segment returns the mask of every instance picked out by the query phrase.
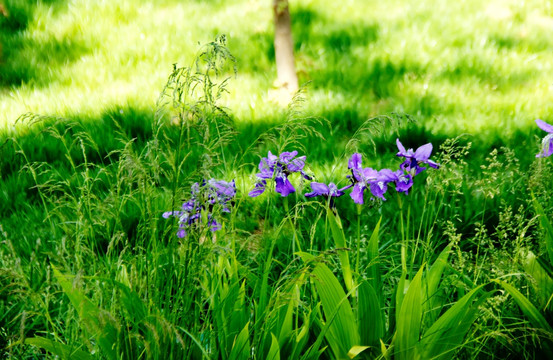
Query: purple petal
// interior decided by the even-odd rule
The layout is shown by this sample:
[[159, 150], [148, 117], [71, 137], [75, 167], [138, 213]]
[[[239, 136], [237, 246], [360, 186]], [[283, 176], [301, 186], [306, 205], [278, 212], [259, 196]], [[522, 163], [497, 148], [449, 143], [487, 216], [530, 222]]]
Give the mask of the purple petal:
[[551, 125], [539, 119], [538, 119], [534, 121], [536, 122], [536, 123], [539, 128], [549, 133], [553, 133], [553, 125]]
[[289, 172], [297, 172], [302, 171], [305, 165], [306, 156], [301, 156], [289, 162], [287, 168]]
[[236, 193], [236, 189], [234, 180], [231, 182], [226, 182], [226, 181], [210, 179], [208, 183], [215, 191], [219, 196], [228, 197], [234, 197]]
[[431, 143], [429, 143], [419, 147], [415, 152], [414, 156], [416, 160], [420, 162], [424, 162], [428, 160], [432, 152], [433, 147]]
[[264, 179], [263, 181], [256, 183], [256, 184], [253, 190], [250, 191], [248, 195], [251, 197], [256, 197], [260, 195], [265, 191], [266, 186], [266, 182]]
[[352, 184], [350, 184], [338, 190], [339, 192], [343, 192], [348, 189], [352, 187], [353, 186], [355, 185]]
[[195, 210], [196, 204], [195, 200], [192, 199], [188, 201], [183, 203], [182, 206], [182, 210], [186, 212], [191, 212]]
[[398, 151], [397, 156], [402, 156], [406, 154], [407, 152], [405, 148], [400, 141], [398, 137], [396, 140], [396, 143], [399, 150], [399, 153]]
[[277, 156], [272, 154], [271, 151], [268, 151], [268, 157], [265, 159], [267, 159], [269, 164], [274, 165], [274, 164], [278, 159], [278, 157]]
[[208, 225], [210, 226], [210, 230], [213, 232], [214, 232], [221, 229], [222, 227], [222, 225], [215, 220], [214, 219], [210, 219], [212, 220], [208, 221]]
[[426, 163], [433, 168], [438, 169], [440, 166], [441, 165], [431, 160], [428, 160]]
[[378, 172], [378, 180], [389, 182], [397, 180], [397, 174], [393, 171], [389, 169], [383, 169]]
[[377, 180], [379, 176], [379, 172], [378, 171], [371, 168], [366, 168], [362, 169], [362, 174], [365, 181], [373, 181]]
[[274, 170], [275, 162], [271, 162], [270, 160], [266, 158], [261, 158], [260, 162], [258, 167], [260, 171], [261, 172], [257, 174], [258, 177], [263, 178], [272, 178]]
[[180, 212], [176, 211], [167, 211], [169, 212], [164, 212], [162, 215], [163, 218], [167, 219], [172, 216], [179, 216], [178, 213]]
[[395, 181], [396, 191], [401, 192], [403, 192], [407, 194], [409, 189], [412, 187], [413, 183], [413, 179], [411, 175], [412, 174], [407, 173], [407, 174], [402, 171], [404, 170], [399, 170], [395, 173], [398, 177], [399, 178]]
[[322, 183], [315, 182], [311, 182], [310, 185], [312, 189], [312, 192], [305, 194], [306, 197], [312, 197], [324, 195], [328, 195], [329, 193], [329, 188], [326, 184]]
[[340, 191], [335, 184], [331, 182], [328, 187], [329, 189], [329, 195], [332, 197], [339, 197], [343, 195], [344, 195], [344, 193], [341, 189]]
[[185, 230], [181, 228], [181, 230], [180, 228], [177, 232], [177, 237], [180, 238], [184, 238], [186, 236], [186, 232]]
[[281, 153], [279, 157], [281, 162], [285, 164], [288, 164], [298, 153], [297, 151], [293, 151], [291, 152], [285, 152]]
[[353, 190], [350, 194], [350, 196], [356, 204], [363, 204], [363, 193], [364, 187], [360, 186], [359, 184], [355, 184]]
[[543, 144], [542, 151], [535, 157], [547, 157], [552, 155], [553, 153], [553, 134], [550, 134], [544, 138], [542, 144]]
[[348, 162], [348, 169], [361, 169], [362, 165], [362, 158], [361, 154], [357, 153], [354, 153], [351, 157]]
[[375, 181], [377, 182], [373, 182], [369, 185], [371, 193], [376, 197], [378, 197], [385, 201], [386, 200], [383, 195], [386, 193], [387, 189], [387, 182], [383, 181]]
[[283, 174], [281, 176], [277, 176], [275, 179], [276, 184], [275, 188], [276, 192], [280, 193], [283, 198], [287, 196], [291, 193], [295, 192], [295, 189], [290, 182], [287, 177]]

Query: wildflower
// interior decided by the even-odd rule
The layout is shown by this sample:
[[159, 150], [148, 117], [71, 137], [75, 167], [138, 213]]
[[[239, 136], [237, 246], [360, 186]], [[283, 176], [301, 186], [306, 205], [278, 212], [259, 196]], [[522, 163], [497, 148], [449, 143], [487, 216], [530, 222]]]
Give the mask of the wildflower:
[[163, 217], [167, 219], [172, 216], [178, 218], [179, 228], [177, 232], [177, 237], [182, 238], [187, 235], [187, 231], [190, 227], [200, 225], [202, 211], [207, 211], [207, 225], [211, 231], [216, 231], [222, 228], [221, 224], [217, 222], [213, 214], [216, 210], [216, 206], [220, 206], [221, 212], [231, 212], [229, 207], [236, 194], [235, 181], [229, 182], [211, 179], [206, 182], [205, 179], [200, 186], [199, 182], [193, 184], [191, 190], [191, 199], [183, 203], [180, 211], [169, 211], [163, 213]]
[[307, 197], [323, 196], [328, 197], [339, 197], [344, 195], [344, 191], [352, 186], [351, 184], [339, 190], [336, 185], [332, 182], [327, 185], [323, 183], [311, 182], [312, 192], [304, 194]]
[[547, 132], [547, 134], [542, 141], [542, 151], [535, 156], [538, 157], [547, 157], [553, 155], [553, 126], [539, 119], [535, 120], [535, 121], [539, 128]]
[[365, 189], [368, 187], [373, 196], [386, 200], [383, 195], [386, 193], [388, 183], [396, 180], [397, 176], [390, 169], [385, 169], [378, 171], [371, 168], [362, 168], [361, 159], [361, 155], [357, 153], [354, 153], [348, 162], [348, 168], [352, 171], [352, 175], [350, 177], [353, 183], [353, 190], [350, 195], [356, 204], [364, 204], [363, 194]]
[[411, 187], [412, 187], [413, 183], [413, 177], [410, 173], [406, 173], [403, 169], [400, 169], [395, 172], [395, 176], [398, 178], [394, 181], [395, 185], [396, 191], [400, 192], [404, 192], [406, 195]]
[[253, 190], [249, 192], [249, 196], [254, 197], [261, 195], [265, 190], [267, 184], [265, 180], [274, 179], [275, 183], [275, 191], [279, 193], [284, 197], [295, 191], [295, 189], [287, 177], [293, 173], [299, 172], [304, 178], [309, 180], [310, 178], [303, 170], [305, 163], [306, 156], [296, 157], [298, 153], [297, 151], [281, 153], [278, 157], [269, 151], [267, 157], [262, 158], [258, 166], [260, 172], [256, 174], [258, 181]]
[[399, 150], [397, 156], [406, 158], [406, 160], [400, 165], [402, 169], [410, 173], [412, 169], [415, 169], [415, 173], [414, 176], [418, 175], [421, 172], [427, 168], [421, 167], [420, 164], [427, 164], [431, 167], [438, 169], [440, 165], [429, 159], [433, 148], [431, 143], [426, 144], [421, 146], [414, 152], [410, 147], [407, 151], [401, 143], [399, 139], [396, 139], [396, 143]]

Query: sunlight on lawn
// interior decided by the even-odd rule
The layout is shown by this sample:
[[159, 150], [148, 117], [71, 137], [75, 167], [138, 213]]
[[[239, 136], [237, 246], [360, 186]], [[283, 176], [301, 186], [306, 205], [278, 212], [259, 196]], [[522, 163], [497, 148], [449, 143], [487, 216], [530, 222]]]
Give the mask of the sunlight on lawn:
[[[457, 132], [510, 131], [528, 127], [535, 117], [548, 117], [552, 109], [552, 83], [548, 75], [553, 71], [553, 44], [547, 34], [553, 25], [552, 9], [547, 3], [532, 1], [522, 6], [515, 1], [482, 3], [475, 1], [451, 4], [438, 1], [403, 1], [383, 2], [348, 1], [340, 4], [315, 0], [303, 2], [291, 1], [297, 65], [301, 81], [308, 82], [306, 110], [324, 117], [326, 109], [338, 107], [355, 110], [360, 121], [369, 117], [393, 111], [401, 111], [415, 115], [430, 132], [452, 134]], [[104, 109], [134, 103], [153, 108], [173, 64], [190, 65], [199, 43], [206, 44], [218, 34], [226, 34], [230, 51], [236, 56], [238, 75], [231, 79], [223, 102], [240, 123], [273, 116], [278, 106], [269, 96], [275, 76], [273, 61], [271, 12], [269, 1], [239, 0], [224, 2], [187, 1], [136, 2], [84, 1], [50, 4], [39, 2], [26, 28], [15, 34], [3, 36], [3, 42], [12, 49], [5, 52], [5, 79], [12, 79], [0, 89], [0, 123], [10, 125], [22, 114], [28, 112], [65, 116], [83, 114], [90, 116], [101, 114]]]

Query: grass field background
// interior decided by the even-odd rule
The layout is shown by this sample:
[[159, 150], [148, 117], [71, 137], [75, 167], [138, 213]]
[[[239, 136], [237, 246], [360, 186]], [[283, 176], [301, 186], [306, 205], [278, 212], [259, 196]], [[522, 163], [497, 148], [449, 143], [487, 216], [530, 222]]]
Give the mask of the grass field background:
[[[303, 95], [289, 107], [276, 98], [271, 0], [123, 1], [4, 0], [0, 22], [0, 357], [16, 358], [126, 358], [265, 358], [278, 352], [281, 358], [343, 358], [360, 340], [351, 335], [358, 332], [366, 346], [359, 358], [510, 358], [536, 358], [553, 353], [553, 308], [549, 300], [553, 289], [553, 251], [551, 158], [536, 159], [544, 132], [534, 125], [537, 118], [553, 124], [553, 5], [548, 1], [314, 1], [290, 1], [296, 63]], [[307, 157], [307, 170], [319, 181], [347, 184], [347, 160], [353, 152], [363, 153], [363, 165], [379, 168], [398, 166], [396, 138], [409, 148], [433, 142], [433, 159], [443, 164], [439, 170], [430, 169], [418, 177], [408, 197], [387, 194], [388, 201], [356, 206], [348, 196], [336, 200], [340, 221], [322, 203], [305, 199], [309, 184], [293, 179], [299, 191], [285, 200], [273, 192], [254, 199], [246, 195], [253, 187], [260, 156], [297, 149]], [[175, 238], [177, 224], [161, 217], [162, 212], [176, 209], [190, 193], [190, 185], [210, 177], [236, 181], [238, 196], [219, 236], [203, 227], [184, 241]], [[171, 108], [171, 92], [164, 88], [175, 67], [193, 67], [200, 54], [220, 35], [225, 35], [227, 49], [234, 57], [214, 79], [213, 91], [226, 79], [220, 99], [198, 100], [198, 93]], [[460, 303], [466, 306], [466, 331], [451, 342], [439, 338], [440, 350], [428, 344], [432, 322]], [[406, 323], [407, 303], [417, 304], [416, 289], [428, 289], [431, 274], [439, 280], [439, 295], [421, 298], [422, 317]], [[383, 320], [385, 331], [368, 339], [364, 310]], [[337, 292], [351, 292], [338, 303], [312, 280], [320, 275]], [[364, 305], [361, 294], [372, 294], [368, 282], [378, 293], [378, 306]], [[332, 325], [330, 307], [337, 308], [341, 320]], [[352, 272], [360, 292], [351, 291], [348, 272]], [[538, 305], [531, 309], [521, 298]]]

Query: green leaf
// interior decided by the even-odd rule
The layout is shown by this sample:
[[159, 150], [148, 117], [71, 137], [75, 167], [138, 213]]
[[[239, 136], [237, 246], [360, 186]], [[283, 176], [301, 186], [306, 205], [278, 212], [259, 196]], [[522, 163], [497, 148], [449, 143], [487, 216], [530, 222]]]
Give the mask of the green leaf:
[[279, 343], [277, 339], [274, 334], [271, 334], [272, 339], [271, 346], [268, 353], [266, 357], [267, 360], [280, 360], [280, 350]]
[[531, 252], [529, 252], [524, 262], [524, 268], [527, 273], [534, 279], [534, 282], [531, 282], [534, 288], [539, 299], [540, 306], [543, 312], [548, 306], [549, 301], [553, 293], [553, 280], [548, 273], [544, 267], [543, 268], [536, 256]]
[[[538, 329], [544, 330], [548, 333], [549, 339], [553, 334], [553, 330], [545, 318], [534, 305], [515, 288], [509, 284], [500, 280], [493, 280], [502, 286], [513, 298], [517, 303], [523, 312], [529, 319], [532, 325]], [[553, 358], [553, 349], [551, 345], [551, 341], [543, 342], [542, 347], [548, 358]]]
[[32, 338], [26, 338], [24, 343], [31, 345], [36, 346], [45, 350], [53, 354], [62, 359], [69, 360], [92, 360], [95, 358], [88, 353], [71, 346], [57, 342], [41, 337], [34, 337]]
[[493, 280], [500, 285], [510, 294], [520, 307], [524, 314], [529, 318], [532, 325], [539, 329], [543, 329], [553, 335], [553, 330], [552, 328], [544, 317], [534, 305], [515, 288], [509, 284], [503, 281], [499, 280]]
[[353, 346], [349, 351], [347, 355], [351, 359], [355, 358], [358, 355], [362, 352], [371, 347], [367, 346]]
[[327, 340], [337, 358], [345, 358], [352, 347], [360, 343], [359, 334], [356, 325], [356, 320], [346, 294], [335, 276], [326, 265], [319, 263], [314, 268], [312, 272], [314, 279], [315, 288], [321, 300], [323, 310], [328, 328], [326, 335]]
[[114, 347], [118, 341], [117, 330], [109, 316], [106, 312], [102, 311], [96, 306], [78, 290], [73, 288], [72, 283], [65, 278], [54, 265], [51, 265], [54, 275], [60, 284], [64, 292], [68, 297], [73, 306], [76, 308], [80, 320], [84, 328], [90, 336], [95, 337], [100, 348], [105, 356], [109, 359], [117, 360], [117, 355]]
[[421, 267], [411, 282], [402, 302], [397, 321], [397, 336], [396, 340], [397, 344], [396, 354], [400, 360], [404, 359], [409, 360], [417, 358], [417, 344], [419, 340], [422, 315], [422, 305], [423, 301], [422, 284], [422, 276], [424, 267]]
[[437, 293], [438, 286], [440, 282], [443, 272], [448, 265], [447, 260], [452, 247], [452, 245], [448, 245], [440, 254], [425, 276], [426, 280], [423, 285], [424, 289], [425, 317], [425, 323], [431, 324], [435, 321], [441, 310], [444, 301], [446, 300]]
[[[380, 263], [379, 256], [379, 231], [381, 223], [382, 218], [381, 216], [371, 235], [369, 241], [367, 250], [368, 254], [369, 263], [370, 265], [367, 270], [369, 282], [373, 289], [381, 289], [381, 275], [379, 263]], [[379, 300], [381, 305], [383, 303], [382, 292], [380, 292]]]
[[459, 347], [462, 343], [470, 327], [476, 319], [479, 313], [478, 307], [495, 291], [485, 294], [478, 298], [479, 295], [484, 285], [480, 285], [468, 293], [460, 299], [450, 308], [429, 328], [425, 331], [420, 342], [420, 354], [422, 359], [444, 359], [451, 358], [451, 352]]
[[359, 284], [358, 291], [358, 318], [359, 332], [361, 339], [361, 344], [377, 347], [381, 338], [383, 337], [385, 328], [384, 321], [384, 315], [382, 311], [378, 296], [376, 292], [369, 282], [364, 280]]
[[354, 285], [347, 247], [347, 242], [343, 230], [340, 219], [337, 215], [334, 215], [333, 211], [328, 207], [327, 214], [332, 234], [335, 242], [342, 268], [343, 275], [347, 291], [351, 291], [355, 285]]
[[250, 359], [250, 353], [249, 330], [249, 321], [242, 330], [237, 336], [233, 344], [232, 350], [229, 356], [229, 360], [244, 359]]

